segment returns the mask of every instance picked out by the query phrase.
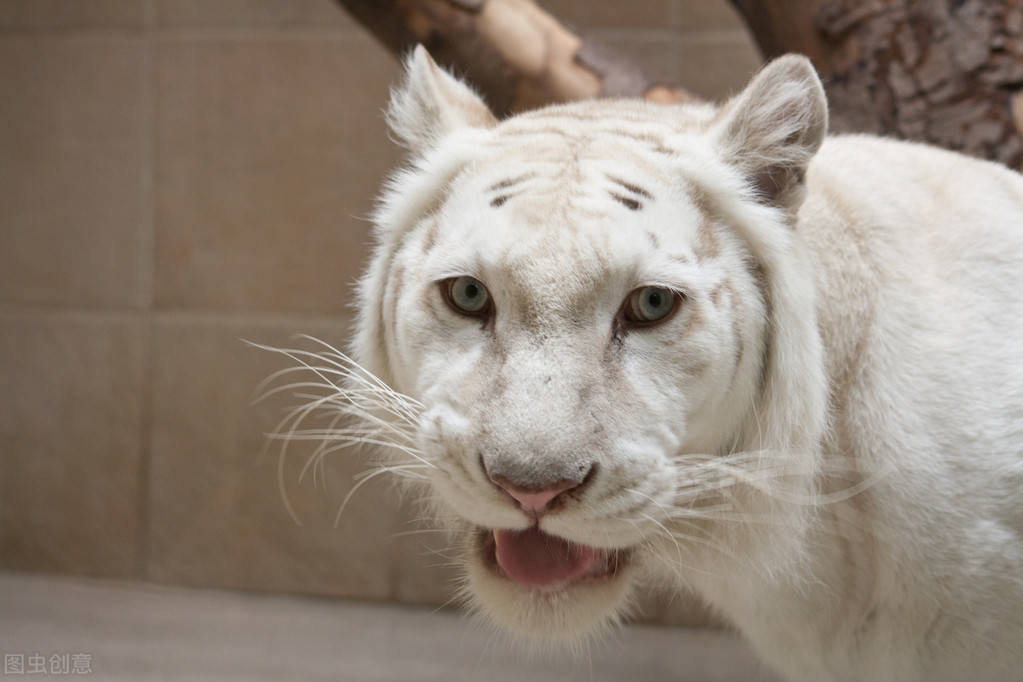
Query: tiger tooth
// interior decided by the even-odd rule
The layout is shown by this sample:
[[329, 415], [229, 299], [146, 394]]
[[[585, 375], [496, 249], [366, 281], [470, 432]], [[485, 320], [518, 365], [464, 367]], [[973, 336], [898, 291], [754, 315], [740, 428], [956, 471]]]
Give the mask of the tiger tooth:
[[494, 537], [495, 547], [497, 547], [499, 543], [498, 535], [498, 531], [496, 529], [492, 531], [493, 537]]

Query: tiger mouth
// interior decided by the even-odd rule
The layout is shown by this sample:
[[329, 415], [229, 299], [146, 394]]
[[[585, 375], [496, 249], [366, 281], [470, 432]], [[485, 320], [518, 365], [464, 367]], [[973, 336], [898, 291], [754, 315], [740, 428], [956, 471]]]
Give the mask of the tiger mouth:
[[479, 529], [477, 536], [477, 551], [484, 565], [495, 575], [535, 591], [550, 592], [567, 589], [578, 584], [614, 580], [629, 564], [631, 552], [628, 548], [614, 549], [599, 548], [572, 542], [564, 538], [544, 532], [535, 525], [525, 530]]

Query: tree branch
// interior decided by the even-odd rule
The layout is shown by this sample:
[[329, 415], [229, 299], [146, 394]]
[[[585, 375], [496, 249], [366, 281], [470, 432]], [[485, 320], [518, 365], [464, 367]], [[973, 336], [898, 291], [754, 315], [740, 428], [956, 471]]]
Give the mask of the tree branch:
[[[832, 129], [838, 132], [869, 132], [928, 142], [1019, 168], [1023, 160], [1023, 0], [802, 0], [729, 0], [747, 24], [766, 58], [789, 52], [808, 54], [822, 77], [830, 101]], [[555, 102], [602, 96], [640, 96], [658, 102], [700, 101], [681, 87], [655, 84], [630, 61], [565, 28], [531, 0], [335, 0], [395, 53], [405, 53], [416, 43], [424, 44], [438, 62], [462, 74], [482, 92], [498, 117]]]
[[869, 132], [923, 141], [1020, 168], [1023, 158], [1023, 118], [1017, 98], [1023, 87], [1023, 0], [959, 0], [954, 3], [936, 0], [821, 0], [793, 3], [788, 0], [730, 0], [747, 23], [767, 59], [791, 50], [810, 55], [825, 84], [832, 113], [832, 129], [842, 132]]
[[657, 85], [628, 60], [569, 30], [530, 0], [336, 0], [355, 18], [394, 53], [405, 54], [417, 43], [423, 43], [437, 62], [462, 74], [486, 97], [498, 117], [552, 103], [602, 96], [642, 97], [661, 102], [701, 101], [682, 88]]

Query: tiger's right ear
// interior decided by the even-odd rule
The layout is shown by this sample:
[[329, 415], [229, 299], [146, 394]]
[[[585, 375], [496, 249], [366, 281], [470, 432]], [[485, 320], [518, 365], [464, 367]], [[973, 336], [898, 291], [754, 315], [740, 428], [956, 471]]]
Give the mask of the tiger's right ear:
[[452, 76], [436, 64], [422, 45], [418, 45], [405, 60], [405, 76], [401, 85], [392, 90], [386, 117], [390, 129], [403, 145], [414, 153], [421, 153], [435, 145], [442, 137], [455, 130], [466, 127], [490, 128], [497, 124], [497, 120], [483, 101], [469, 86]]
[[809, 59], [799, 55], [786, 55], [771, 61], [752, 80], [742, 93], [726, 104], [716, 128], [717, 142], [724, 157], [738, 168], [763, 202], [792, 210], [797, 210], [805, 193], [804, 177], [811, 160], [824, 141], [828, 123], [827, 102], [823, 86]]

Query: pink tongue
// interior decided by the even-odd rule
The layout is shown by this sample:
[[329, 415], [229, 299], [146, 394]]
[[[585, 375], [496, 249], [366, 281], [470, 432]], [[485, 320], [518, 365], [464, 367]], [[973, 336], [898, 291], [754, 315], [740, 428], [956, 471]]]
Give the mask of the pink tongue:
[[596, 560], [596, 551], [591, 547], [571, 543], [566, 540], [545, 533], [534, 527], [524, 531], [500, 530], [496, 532], [496, 560], [508, 578], [520, 583], [537, 586], [546, 586], [574, 580], [583, 576], [591, 569]]

